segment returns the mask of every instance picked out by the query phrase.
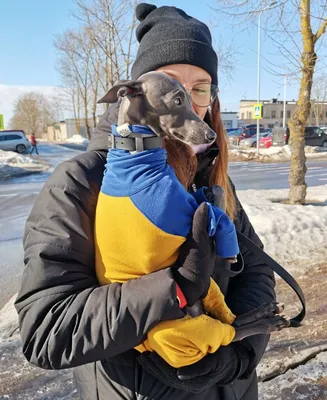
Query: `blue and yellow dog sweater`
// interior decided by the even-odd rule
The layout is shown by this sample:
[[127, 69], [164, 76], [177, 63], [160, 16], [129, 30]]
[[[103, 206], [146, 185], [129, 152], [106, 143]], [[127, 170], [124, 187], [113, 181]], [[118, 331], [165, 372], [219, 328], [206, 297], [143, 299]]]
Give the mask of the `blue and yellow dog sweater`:
[[[158, 148], [134, 153], [114, 148], [108, 152], [107, 162], [97, 206], [95, 224], [96, 262], [96, 271], [99, 282], [104, 285], [113, 282], [125, 282], [173, 265], [177, 261], [179, 249], [190, 232], [194, 213], [198, 206], [206, 200], [202, 189], [192, 195], [186, 191], [167, 162], [166, 149]], [[203, 302], [204, 308], [209, 315], [204, 315], [194, 318], [187, 316], [183, 319], [161, 322], [149, 332], [145, 341], [136, 348], [140, 351], [155, 351], [172, 366], [177, 368], [195, 363], [209, 353], [213, 353], [222, 345], [227, 345], [234, 339], [235, 331], [231, 325], [235, 317], [224, 302], [224, 297], [216, 283], [211, 279], [209, 291]], [[208, 234], [215, 237], [217, 255], [226, 258], [232, 257], [239, 252], [234, 225], [223, 211], [208, 203], [209, 211]]]

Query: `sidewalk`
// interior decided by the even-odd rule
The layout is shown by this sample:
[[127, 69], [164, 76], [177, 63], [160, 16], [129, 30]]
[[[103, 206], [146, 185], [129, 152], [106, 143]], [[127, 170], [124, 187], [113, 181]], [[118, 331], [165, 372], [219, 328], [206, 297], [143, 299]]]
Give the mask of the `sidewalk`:
[[[274, 146], [269, 148], [260, 148], [258, 157], [257, 148], [245, 148], [241, 146], [229, 146], [229, 161], [247, 161], [268, 162], [283, 162], [291, 160], [291, 149], [288, 145], [281, 147]], [[327, 148], [320, 147], [306, 146], [305, 149], [306, 159], [327, 159]]]

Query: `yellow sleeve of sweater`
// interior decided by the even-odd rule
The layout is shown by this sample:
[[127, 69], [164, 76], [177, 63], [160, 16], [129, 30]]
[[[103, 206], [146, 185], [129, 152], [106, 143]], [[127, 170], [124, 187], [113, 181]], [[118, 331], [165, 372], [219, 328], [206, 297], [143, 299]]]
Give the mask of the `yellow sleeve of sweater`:
[[224, 323], [229, 324], [233, 323], [236, 317], [230, 310], [225, 302], [224, 296], [216, 282], [211, 278], [210, 285], [208, 292], [205, 298], [202, 300], [205, 311], [212, 317], [219, 320]]
[[154, 351], [169, 364], [174, 368], [178, 368], [196, 363], [209, 353], [214, 353], [221, 345], [225, 346], [231, 343], [235, 335], [235, 330], [231, 325], [223, 323], [206, 315], [202, 315], [195, 318], [187, 316], [182, 319], [161, 322], [148, 333], [147, 339], [139, 346], [135, 348], [141, 352], [146, 351]]

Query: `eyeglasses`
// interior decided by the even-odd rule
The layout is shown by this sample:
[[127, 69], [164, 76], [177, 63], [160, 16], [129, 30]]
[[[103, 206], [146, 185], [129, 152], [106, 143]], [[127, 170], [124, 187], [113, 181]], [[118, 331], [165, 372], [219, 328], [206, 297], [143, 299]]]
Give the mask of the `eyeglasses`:
[[193, 103], [197, 106], [200, 107], [207, 107], [211, 105], [217, 97], [219, 91], [218, 87], [212, 84], [208, 83], [201, 83], [194, 85], [191, 89], [185, 88], [185, 89], [189, 94]]

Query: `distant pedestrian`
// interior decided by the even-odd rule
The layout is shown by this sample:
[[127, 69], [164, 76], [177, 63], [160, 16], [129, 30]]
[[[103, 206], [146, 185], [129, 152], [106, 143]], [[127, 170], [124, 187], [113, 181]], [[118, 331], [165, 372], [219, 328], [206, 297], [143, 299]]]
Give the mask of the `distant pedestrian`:
[[37, 155], [39, 155], [37, 147], [37, 143], [35, 137], [35, 136], [33, 133], [30, 138], [31, 143], [32, 145], [32, 149], [30, 153], [31, 154], [35, 151]]
[[287, 145], [289, 144], [290, 134], [290, 130], [287, 124], [286, 133], [285, 144]]

